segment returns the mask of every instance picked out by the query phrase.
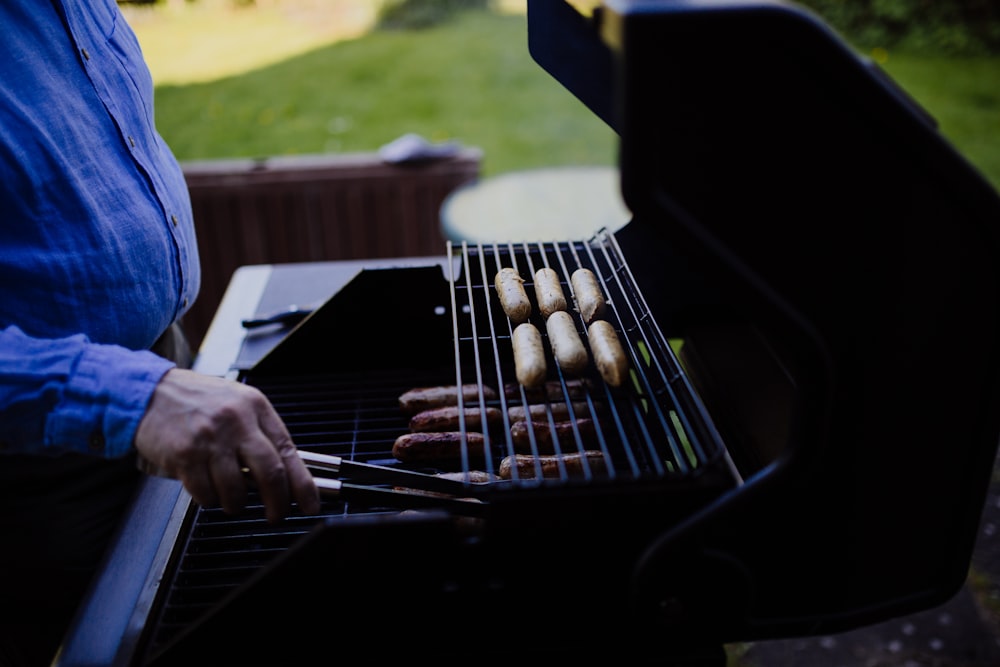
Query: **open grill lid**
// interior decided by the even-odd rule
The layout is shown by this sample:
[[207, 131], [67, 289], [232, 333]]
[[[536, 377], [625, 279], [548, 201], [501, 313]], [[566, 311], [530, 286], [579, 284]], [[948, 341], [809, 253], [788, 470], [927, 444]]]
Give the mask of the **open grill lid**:
[[622, 191], [634, 218], [617, 236], [663, 330], [686, 341], [682, 357], [728, 442], [752, 448], [773, 463], [743, 489], [666, 538], [661, 562], [684, 560], [698, 575], [681, 582], [652, 578], [638, 586], [648, 606], [674, 599], [681, 628], [714, 625], [722, 637], [749, 625], [774, 636], [834, 631], [940, 603], [957, 591], [965, 577], [1000, 431], [1000, 201], [995, 190], [938, 132], [932, 119], [873, 63], [857, 53], [807, 9], [783, 1], [607, 0], [588, 17], [564, 2], [528, 0], [529, 40], [532, 57], [619, 133]]

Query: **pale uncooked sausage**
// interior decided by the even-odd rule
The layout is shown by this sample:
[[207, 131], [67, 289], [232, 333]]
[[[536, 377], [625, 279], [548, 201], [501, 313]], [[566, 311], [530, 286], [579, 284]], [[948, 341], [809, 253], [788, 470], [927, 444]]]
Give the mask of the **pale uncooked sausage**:
[[553, 313], [567, 310], [567, 302], [561, 286], [559, 274], [551, 268], [542, 268], [535, 272], [534, 283], [534, 288], [539, 310], [546, 319]]
[[580, 268], [573, 272], [571, 276], [571, 282], [578, 310], [587, 325], [603, 317], [606, 310], [606, 301], [598, 280], [596, 276], [590, 269]]
[[571, 315], [564, 311], [552, 312], [546, 322], [546, 327], [548, 338], [554, 357], [564, 372], [570, 375], [580, 375], [586, 370], [589, 360], [588, 354]]
[[527, 321], [531, 313], [532, 307], [524, 287], [524, 281], [515, 269], [507, 267], [500, 269], [495, 278], [495, 285], [503, 310], [511, 321], [516, 324]]
[[588, 337], [595, 364], [604, 381], [615, 387], [620, 387], [628, 376], [629, 362], [614, 327], [608, 322], [604, 320], [596, 320], [588, 328]]
[[533, 324], [526, 322], [517, 326], [512, 333], [512, 343], [515, 366], [515, 374], [519, 382], [526, 387], [536, 387], [542, 385], [546, 379], [547, 367], [546, 360], [540, 332]]

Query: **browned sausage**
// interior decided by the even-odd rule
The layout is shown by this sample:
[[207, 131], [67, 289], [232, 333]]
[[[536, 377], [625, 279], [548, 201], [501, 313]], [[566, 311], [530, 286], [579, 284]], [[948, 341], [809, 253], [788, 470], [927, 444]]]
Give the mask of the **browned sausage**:
[[[508, 416], [511, 422], [526, 421], [529, 414], [531, 419], [537, 421], [547, 420], [548, 411], [546, 407], [550, 408], [554, 419], [558, 421], [569, 419], [569, 405], [563, 402], [554, 402], [547, 404], [533, 404], [527, 407], [523, 406], [512, 406], [508, 408]], [[589, 416], [590, 407], [586, 401], [575, 401], [571, 403], [575, 418]], [[601, 407], [595, 404], [595, 410]]]
[[492, 426], [502, 421], [502, 413], [499, 408], [488, 407], [482, 412], [478, 407], [470, 408], [464, 408], [460, 411], [457, 406], [446, 406], [423, 411], [412, 416], [409, 422], [409, 427], [412, 432], [447, 431], [452, 431], [461, 429], [460, 416], [464, 413], [465, 428], [471, 430], [480, 430], [485, 426]]
[[496, 481], [500, 478], [495, 474], [479, 470], [470, 470], [466, 471], [445, 472], [434, 474], [438, 477], [476, 484]]
[[503, 309], [511, 322], [517, 324], [527, 321], [531, 313], [531, 305], [524, 287], [524, 281], [515, 269], [507, 267], [500, 269], [495, 278], [495, 286]]
[[534, 288], [537, 302], [543, 317], [548, 318], [552, 313], [567, 310], [567, 302], [561, 286], [559, 274], [554, 270], [548, 267], [537, 270], [534, 277]]
[[[442, 386], [418, 387], [407, 391], [400, 395], [399, 402], [400, 409], [405, 413], [411, 415], [424, 410], [458, 404], [459, 387], [455, 385], [446, 385]], [[480, 385], [476, 384], [462, 384], [461, 393], [465, 402], [478, 402]], [[489, 386], [482, 386], [483, 395], [486, 400], [493, 400], [497, 398], [497, 392]]]
[[392, 453], [396, 459], [405, 462], [453, 461], [461, 459], [463, 445], [467, 446], [469, 456], [475, 459], [480, 459], [483, 453], [485, 440], [482, 433], [472, 432], [465, 433], [455, 431], [451, 432], [429, 432], [409, 433], [399, 436], [394, 443]]
[[[537, 421], [531, 422], [519, 421], [513, 423], [510, 430], [513, 443], [516, 451], [522, 453], [531, 453], [530, 433], [533, 430], [538, 451], [543, 454], [554, 454], [554, 443], [552, 433], [552, 429], [547, 421]], [[596, 439], [596, 428], [593, 420], [588, 418], [581, 418], [574, 421], [559, 421], [554, 423], [556, 437], [564, 450], [574, 446], [577, 431], [579, 433], [581, 441], [585, 446], [592, 445]]]
[[590, 269], [580, 268], [573, 272], [571, 276], [571, 283], [577, 308], [587, 325], [603, 317], [606, 309], [606, 301], [596, 276]]
[[[436, 473], [434, 476], [471, 484], [483, 484], [496, 481], [500, 479], [498, 475], [484, 471], [478, 470], [470, 470], [468, 471], [460, 471]], [[448, 497], [453, 494], [450, 494], [401, 486], [398, 485], [393, 487], [397, 490], [434, 496]]]
[[588, 337], [595, 364], [603, 379], [610, 385], [617, 387], [622, 385], [628, 376], [629, 362], [614, 327], [608, 322], [604, 320], [597, 320], [588, 327]]
[[589, 358], [572, 316], [566, 311], [558, 311], [551, 314], [545, 323], [549, 342], [554, 356], [562, 370], [569, 375], [580, 375], [587, 369]]
[[505, 457], [501, 462], [498, 472], [501, 479], [512, 479], [515, 467], [519, 478], [535, 478], [536, 474], [535, 465], [536, 459], [540, 465], [543, 478], [559, 478], [562, 474], [559, 464], [560, 459], [565, 466], [567, 477], [581, 476], [584, 472], [584, 458], [588, 463], [592, 473], [606, 472], [607, 468], [602, 452], [598, 450], [588, 450], [583, 453], [578, 453], [559, 455], [549, 455], [536, 457], [525, 454], [517, 454]]
[[[538, 387], [526, 389], [527, 399], [533, 401], [556, 401], [566, 399], [575, 399], [582, 398], [591, 387], [590, 381], [584, 377], [566, 380], [565, 391], [561, 382], [557, 380], [549, 381]], [[508, 383], [503, 386], [507, 398], [520, 399], [520, 385], [515, 383]]]
[[545, 354], [540, 333], [536, 327], [528, 321], [517, 326], [512, 333], [512, 343], [515, 367], [515, 374], [519, 382], [526, 387], [533, 387], [540, 386], [545, 380], [547, 369]]

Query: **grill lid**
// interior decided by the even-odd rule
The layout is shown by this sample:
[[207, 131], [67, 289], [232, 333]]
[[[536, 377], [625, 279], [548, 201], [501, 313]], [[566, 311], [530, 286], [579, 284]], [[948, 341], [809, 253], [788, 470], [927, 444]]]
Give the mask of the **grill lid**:
[[[686, 340], [682, 357], [727, 441], [739, 443], [768, 465], [743, 494], [723, 499], [703, 521], [690, 523], [653, 558], [662, 565], [682, 558], [703, 575], [669, 582], [663, 567], [650, 567], [638, 588], [651, 609], [665, 598], [683, 602], [688, 629], [716, 626], [721, 637], [745, 632], [747, 624], [774, 636], [835, 631], [938, 604], [957, 591], [965, 576], [1000, 431], [1000, 337], [1000, 197], [937, 130], [933, 119], [872, 62], [860, 55], [810, 11], [791, 3], [764, 1], [607, 0], [588, 18], [563, 2], [529, 1], [529, 43], [534, 59], [619, 132], [623, 196], [635, 219], [617, 235], [652, 309], [668, 334]], [[751, 590], [768, 591], [745, 610], [737, 602]]]

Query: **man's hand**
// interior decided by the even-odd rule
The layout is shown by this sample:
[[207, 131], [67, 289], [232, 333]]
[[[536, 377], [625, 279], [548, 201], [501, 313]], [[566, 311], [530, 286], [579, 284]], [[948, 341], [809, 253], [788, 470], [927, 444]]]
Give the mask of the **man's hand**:
[[135, 446], [139, 454], [165, 474], [180, 481], [197, 503], [209, 507], [220, 506], [228, 513], [238, 513], [244, 509], [248, 496], [243, 470], [248, 467], [265, 505], [268, 520], [274, 522], [288, 516], [293, 498], [304, 514], [317, 514], [320, 506], [319, 493], [311, 475], [301, 460], [284, 423], [262, 392], [242, 383], [177, 368], [167, 372], [157, 387], [136, 433]]

